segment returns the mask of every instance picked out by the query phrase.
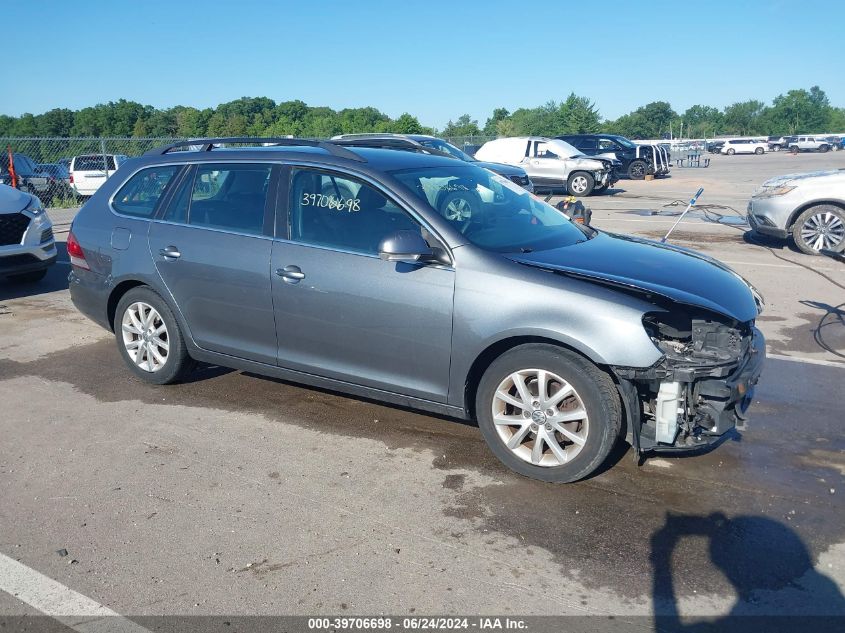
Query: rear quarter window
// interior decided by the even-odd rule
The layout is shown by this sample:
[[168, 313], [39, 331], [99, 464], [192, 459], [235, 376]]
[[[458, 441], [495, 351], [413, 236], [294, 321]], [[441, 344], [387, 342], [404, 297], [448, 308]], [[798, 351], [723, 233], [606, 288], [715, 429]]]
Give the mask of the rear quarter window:
[[115, 170], [115, 156], [106, 154], [105, 161], [103, 155], [92, 155], [90, 156], [79, 156], [74, 159], [72, 171], [105, 171], [104, 164], [108, 164], [108, 170]]
[[177, 164], [143, 169], [135, 174], [119, 189], [112, 202], [113, 208], [119, 213], [136, 217], [151, 217], [160, 199], [180, 168]]

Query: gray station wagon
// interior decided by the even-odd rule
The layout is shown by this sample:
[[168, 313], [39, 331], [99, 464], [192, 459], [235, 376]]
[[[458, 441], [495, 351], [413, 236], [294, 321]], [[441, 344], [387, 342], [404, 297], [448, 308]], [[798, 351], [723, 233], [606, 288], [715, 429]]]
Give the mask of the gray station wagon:
[[178, 382], [199, 360], [477, 422], [492, 451], [512, 470], [545, 481], [570, 482], [587, 476], [601, 465], [617, 442], [626, 440], [639, 452], [699, 449], [716, 443], [743, 421], [765, 356], [764, 340], [754, 324], [763, 302], [751, 286], [727, 266], [692, 251], [581, 226], [499, 174], [449, 158], [387, 149], [344, 147], [329, 142], [275, 139], [198, 139], [157, 149], [123, 164], [79, 211], [68, 237], [71, 297], [81, 311], [113, 332], [125, 362], [138, 377], [156, 384]]

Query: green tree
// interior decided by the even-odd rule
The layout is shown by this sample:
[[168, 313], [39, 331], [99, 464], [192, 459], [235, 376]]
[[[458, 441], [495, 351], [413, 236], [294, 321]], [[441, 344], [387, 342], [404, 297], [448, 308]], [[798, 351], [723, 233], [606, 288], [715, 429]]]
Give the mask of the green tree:
[[715, 107], [704, 105], [693, 105], [686, 110], [680, 118], [683, 123], [686, 136], [690, 138], [712, 136], [717, 135], [719, 130], [722, 125], [722, 113]]
[[726, 132], [742, 135], [746, 135], [758, 133], [764, 133], [761, 129], [761, 117], [763, 117], [765, 109], [765, 105], [762, 101], [752, 99], [744, 102], [735, 103], [729, 106], [724, 109], [723, 120]]
[[391, 131], [396, 133], [405, 134], [420, 134], [424, 133], [423, 127], [420, 123], [417, 118], [408, 113], [404, 113], [391, 125]]
[[501, 121], [505, 120], [510, 116], [510, 112], [505, 108], [495, 108], [491, 117], [487, 119], [483, 131], [484, 134], [490, 136], [498, 134], [498, 125]]
[[450, 120], [442, 132], [442, 135], [447, 137], [464, 136], [476, 136], [481, 134], [477, 120], [472, 120], [469, 114], [464, 114], [454, 122]]

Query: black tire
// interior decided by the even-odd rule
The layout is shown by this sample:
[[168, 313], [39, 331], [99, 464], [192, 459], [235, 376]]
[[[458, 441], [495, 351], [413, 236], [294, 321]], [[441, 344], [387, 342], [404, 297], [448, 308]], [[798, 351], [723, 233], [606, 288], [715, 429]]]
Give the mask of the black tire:
[[36, 283], [42, 280], [47, 275], [47, 268], [40, 270], [10, 275], [7, 277], [9, 281], [16, 283]]
[[735, 154], [735, 150], [733, 148], [729, 148], [726, 153], [728, 154], [726, 155], [733, 155]]
[[[620, 437], [622, 426], [622, 410], [618, 392], [610, 376], [589, 361], [572, 351], [549, 344], [527, 344], [512, 349], [498, 358], [487, 368], [480, 382], [476, 397], [476, 417], [481, 432], [493, 453], [509, 468], [522, 475], [547, 482], [566, 483], [580, 480], [595, 472], [605, 461]], [[558, 375], [574, 388], [587, 413], [589, 424], [586, 440], [580, 451], [568, 463], [551, 466], [538, 466], [524, 460], [508, 448], [499, 434], [493, 419], [494, 396], [498, 387], [510, 374], [527, 368], [542, 369]]]
[[790, 152], [793, 154], [798, 154], [799, 152], [799, 148], [796, 146], [791, 146], [790, 148]]
[[633, 160], [628, 167], [628, 177], [633, 180], [643, 180], [647, 172], [648, 166], [646, 162], [642, 160]]
[[781, 145], [777, 144], [776, 144], [772, 146], [771, 150], [775, 152], [777, 152], [781, 150]]
[[819, 151], [822, 153], [825, 153], [829, 151], [831, 146], [824, 144], [819, 147]]
[[755, 154], [760, 155], [762, 155], [764, 152], [763, 148], [759, 147], [755, 149]]
[[595, 180], [591, 173], [581, 171], [571, 173], [567, 181], [567, 192], [571, 195], [579, 197], [586, 197], [591, 194], [595, 186]]
[[[176, 319], [167, 303], [157, 293], [147, 286], [140, 286], [131, 289], [123, 295], [116, 308], [113, 326], [117, 345], [122, 357], [132, 372], [138, 377], [148, 383], [161, 385], [178, 382], [194, 369], [196, 362], [189, 356], [183, 335]], [[129, 355], [123, 340], [122, 321], [127, 308], [137, 302], [146, 303], [157, 311], [166, 327], [167, 341], [169, 348], [164, 366], [154, 372], [146, 371], [140, 368]]]
[[[826, 214], [830, 213], [834, 218], [838, 218], [840, 224], [836, 225], [837, 233], [841, 238], [840, 241], [828, 249], [836, 252], [845, 252], [845, 237], [842, 233], [845, 229], [845, 210], [839, 207], [832, 205], [826, 205], [822, 204], [813, 206], [802, 212], [796, 219], [791, 228], [792, 237], [796, 247], [804, 253], [810, 255], [820, 255], [820, 252], [813, 247], [802, 234], [805, 224], [812, 217], [822, 213]], [[823, 247], [828, 248], [828, 244]]]

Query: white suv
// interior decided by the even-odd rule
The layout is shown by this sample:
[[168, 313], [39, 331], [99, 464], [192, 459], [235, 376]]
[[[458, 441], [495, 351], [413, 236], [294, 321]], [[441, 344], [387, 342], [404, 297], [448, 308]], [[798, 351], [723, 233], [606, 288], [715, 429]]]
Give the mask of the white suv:
[[522, 167], [528, 175], [536, 190], [550, 190], [564, 189], [571, 195], [587, 197], [592, 193], [599, 193], [604, 191], [618, 180], [614, 165], [622, 165], [619, 161], [605, 158], [589, 157], [565, 141], [543, 137], [515, 137], [495, 139], [486, 143], [475, 153], [475, 158], [482, 161], [500, 163]]
[[104, 154], [90, 154], [86, 155], [75, 156], [71, 161], [69, 170], [71, 187], [79, 196], [92, 196], [100, 187], [128, 157], [124, 155]]
[[831, 149], [831, 144], [826, 138], [811, 136], [797, 136], [795, 140], [789, 143], [789, 148], [793, 153], [797, 153], [801, 151], [813, 151], [826, 152]]
[[760, 155], [767, 151], [767, 142], [753, 139], [730, 139], [725, 142], [721, 149], [721, 153], [726, 155], [743, 154], [743, 153]]

